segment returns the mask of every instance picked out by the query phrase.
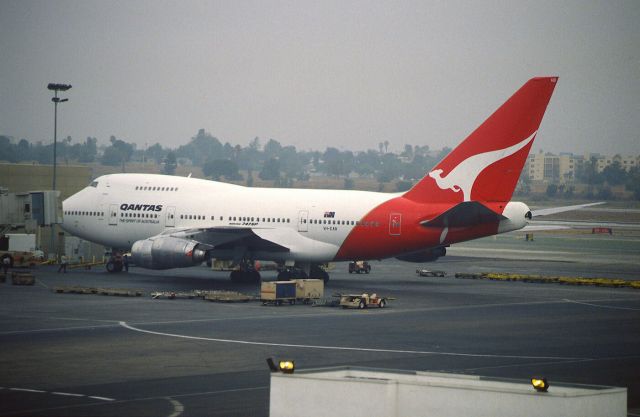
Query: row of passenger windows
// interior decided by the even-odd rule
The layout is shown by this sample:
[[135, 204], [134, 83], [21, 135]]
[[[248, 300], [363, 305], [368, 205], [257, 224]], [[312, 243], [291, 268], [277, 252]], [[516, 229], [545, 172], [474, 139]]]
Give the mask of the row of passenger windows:
[[[302, 219], [302, 223], [329, 225], [350, 225], [370, 227], [379, 227], [380, 223], [376, 221], [365, 221], [343, 220], [311, 219], [310, 220]], [[229, 216], [227, 220], [230, 221], [255, 222], [272, 223], [289, 223], [292, 221], [288, 218], [275, 218], [236, 216]], [[200, 215], [180, 215], [180, 219], [187, 220], [206, 220], [208, 216]], [[210, 221], [215, 221], [215, 216], [210, 216]], [[224, 216], [219, 216], [220, 221], [224, 220]]]
[[[308, 224], [339, 225], [351, 225], [371, 227], [379, 227], [380, 223], [379, 222], [344, 220], [311, 219]], [[301, 222], [306, 223], [307, 222], [305, 218]]]
[[136, 185], [135, 190], [156, 191], [178, 191], [178, 187], [169, 187], [149, 186], [137, 186]]
[[104, 216], [104, 212], [86, 211], [75, 211], [67, 210], [62, 213], [65, 215], [72, 215], [93, 216], [97, 216], [102, 217]]
[[[333, 220], [321, 219], [309, 219], [308, 224], [335, 225], [352, 225], [370, 227], [379, 227], [381, 223], [373, 221]], [[290, 223], [290, 218], [275, 218], [236, 216], [229, 216], [228, 221], [256, 222], [271, 223]], [[119, 217], [136, 218], [158, 218], [160, 215], [153, 213], [143, 213], [121, 212]], [[98, 216], [103, 217], [105, 212], [85, 211], [64, 211], [64, 215]], [[187, 220], [206, 220], [206, 216], [202, 215], [188, 215], [180, 215], [180, 219]], [[210, 216], [210, 220], [214, 221], [216, 216]], [[220, 221], [224, 220], [224, 216], [219, 216]], [[307, 223], [307, 219], [302, 219], [302, 223]], [[173, 214], [169, 216], [173, 219]]]
[[128, 213], [122, 213], [121, 211], [120, 216], [120, 217], [137, 218], [158, 218], [158, 214], [152, 213], [132, 213], [126, 212]]
[[[290, 223], [290, 218], [266, 218], [239, 216], [229, 216], [228, 221], [258, 222], [262, 221], [266, 223]], [[202, 215], [188, 215], [180, 215], [180, 219], [191, 220], [206, 220], [206, 216]], [[219, 220], [222, 221], [224, 220], [224, 216], [219, 216]], [[215, 220], [215, 216], [210, 216], [210, 220]]]

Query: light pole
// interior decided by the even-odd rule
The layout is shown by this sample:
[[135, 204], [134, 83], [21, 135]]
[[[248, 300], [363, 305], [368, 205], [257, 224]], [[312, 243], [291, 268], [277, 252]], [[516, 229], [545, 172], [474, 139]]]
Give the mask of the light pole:
[[54, 91], [54, 97], [51, 99], [54, 104], [54, 135], [53, 158], [53, 190], [56, 191], [56, 173], [57, 161], [56, 157], [57, 139], [57, 107], [58, 103], [62, 103], [68, 101], [68, 99], [60, 99], [58, 96], [58, 91], [67, 91], [73, 87], [70, 85], [55, 83], [49, 83], [47, 87], [50, 90]]
[[[58, 103], [62, 103], [69, 100], [65, 98], [61, 100], [58, 96], [58, 91], [66, 91], [73, 87], [70, 85], [55, 83], [49, 83], [47, 87], [49, 90], [54, 91], [54, 97], [51, 99], [54, 104], [54, 135], [53, 158], [53, 185], [52, 187], [55, 192], [56, 188], [56, 173], [57, 161], [56, 157], [57, 139], [57, 107]], [[55, 241], [55, 233], [54, 235], [55, 227], [53, 223], [51, 225], [51, 232], [49, 254], [54, 251]], [[57, 211], [57, 204], [56, 206], [56, 213]], [[57, 218], [57, 212], [56, 214], [56, 220]]]

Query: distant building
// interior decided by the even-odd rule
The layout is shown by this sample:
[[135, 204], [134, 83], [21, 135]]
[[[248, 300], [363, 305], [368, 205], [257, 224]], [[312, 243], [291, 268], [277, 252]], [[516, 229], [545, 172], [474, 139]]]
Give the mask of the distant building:
[[611, 165], [618, 160], [620, 167], [628, 171], [632, 168], [640, 165], [640, 155], [636, 156], [627, 155], [623, 156], [617, 154], [613, 156], [605, 156], [594, 154], [588, 156], [589, 160], [593, 157], [595, 157], [597, 161], [597, 171], [602, 172], [606, 167]]
[[621, 167], [627, 171], [635, 167], [640, 166], [640, 155], [634, 156], [629, 155], [625, 156], [618, 155], [612, 156], [605, 156], [598, 154], [575, 155], [570, 153], [562, 153], [558, 155], [550, 153], [543, 153], [541, 150], [539, 153], [531, 154], [528, 157], [523, 171], [529, 180], [550, 183], [557, 183], [562, 184], [574, 182], [576, 179], [576, 175], [583, 167], [585, 163], [595, 158], [597, 172], [601, 172], [608, 166], [612, 165], [615, 161], [619, 162]]

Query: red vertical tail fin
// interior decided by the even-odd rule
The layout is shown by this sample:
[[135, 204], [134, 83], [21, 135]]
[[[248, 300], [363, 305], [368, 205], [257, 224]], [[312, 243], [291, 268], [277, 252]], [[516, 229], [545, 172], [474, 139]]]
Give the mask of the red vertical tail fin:
[[403, 196], [421, 203], [431, 202], [454, 203], [466, 201], [506, 201], [510, 200], [548, 104], [557, 82], [558, 77], [538, 77], [530, 80], [513, 95], [419, 182]]

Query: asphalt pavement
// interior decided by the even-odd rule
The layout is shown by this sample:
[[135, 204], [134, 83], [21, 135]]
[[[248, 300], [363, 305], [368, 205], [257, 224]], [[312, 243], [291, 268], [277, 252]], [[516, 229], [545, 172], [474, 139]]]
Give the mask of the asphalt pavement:
[[[346, 365], [393, 369], [436, 371], [526, 379], [535, 374], [553, 381], [628, 387], [629, 415], [640, 415], [640, 290], [615, 288], [455, 279], [454, 272], [509, 272], [639, 279], [640, 266], [633, 241], [628, 254], [609, 242], [597, 248], [570, 241], [551, 247], [498, 239], [462, 244], [436, 263], [420, 265], [393, 260], [372, 263], [371, 275], [349, 275], [345, 263], [335, 264], [325, 294], [369, 292], [396, 298], [384, 309], [351, 310], [303, 305], [263, 306], [259, 302], [218, 303], [192, 299], [152, 299], [148, 294], [153, 291], [226, 289], [254, 294], [259, 290], [255, 284], [233, 285], [224, 273], [210, 271], [203, 267], [164, 271], [150, 271], [132, 267], [129, 273], [109, 274], [100, 269], [72, 269], [66, 274], [57, 274], [54, 267], [41, 267], [33, 271], [37, 279], [36, 286], [0, 285], [0, 415], [23, 416], [267, 416], [269, 404], [269, 374], [266, 358], [293, 359], [299, 369]], [[54, 293], [53, 288], [60, 285], [141, 289], [143, 296], [129, 297]], [[422, 267], [443, 270], [448, 276], [427, 278], [417, 276], [415, 270]], [[264, 272], [265, 279], [274, 278], [274, 272]]]

